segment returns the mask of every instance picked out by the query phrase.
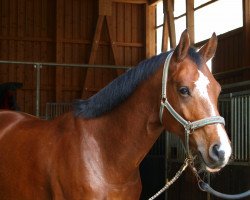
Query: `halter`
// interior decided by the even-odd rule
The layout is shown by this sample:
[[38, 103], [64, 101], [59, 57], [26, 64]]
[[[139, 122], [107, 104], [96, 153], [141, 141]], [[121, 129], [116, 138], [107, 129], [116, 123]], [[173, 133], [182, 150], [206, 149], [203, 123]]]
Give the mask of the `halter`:
[[184, 148], [186, 151], [187, 157], [184, 162], [184, 163], [180, 169], [171, 180], [166, 182], [165, 186], [154, 195], [147, 200], [153, 200], [166, 190], [176, 181], [185, 170], [188, 166], [190, 166], [192, 171], [196, 177], [197, 179], [198, 184], [201, 190], [204, 191], [208, 192], [218, 197], [226, 199], [238, 199], [250, 196], [250, 190], [247, 191], [239, 194], [235, 194], [233, 195], [221, 193], [216, 191], [210, 187], [207, 183], [202, 180], [194, 166], [193, 159], [192, 155], [190, 154], [189, 147], [189, 135], [193, 133], [193, 129], [194, 130], [207, 125], [218, 123], [225, 125], [225, 121], [223, 117], [219, 116], [213, 116], [199, 120], [193, 122], [187, 121], [178, 114], [170, 104], [167, 99], [167, 84], [168, 70], [171, 58], [171, 57], [173, 53], [172, 51], [167, 57], [164, 65], [162, 81], [162, 95], [160, 111], [160, 120], [162, 123], [162, 117], [164, 108], [167, 108], [168, 110], [177, 121], [182, 124], [185, 130], [185, 143]]
[[213, 116], [199, 120], [193, 122], [187, 121], [177, 113], [167, 100], [167, 82], [169, 66], [171, 58], [174, 52], [170, 52], [167, 57], [164, 66], [162, 80], [162, 93], [160, 111], [160, 115], [159, 115], [161, 123], [162, 123], [162, 117], [164, 108], [168, 108], [167, 109], [176, 120], [181, 124], [182, 124], [185, 130], [185, 141], [184, 148], [186, 151], [187, 156], [190, 157], [189, 142], [189, 138], [190, 134], [192, 134], [194, 130], [202, 127], [208, 125], [218, 123], [225, 125], [225, 121], [223, 117], [219, 116]]

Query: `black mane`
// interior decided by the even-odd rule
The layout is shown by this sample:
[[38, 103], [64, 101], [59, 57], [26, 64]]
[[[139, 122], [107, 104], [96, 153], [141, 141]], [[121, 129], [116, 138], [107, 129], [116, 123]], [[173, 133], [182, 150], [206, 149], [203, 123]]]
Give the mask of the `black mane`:
[[[117, 78], [93, 96], [86, 100], [77, 100], [73, 103], [73, 107], [75, 116], [86, 118], [94, 118], [102, 115], [110, 111], [117, 106], [127, 99], [133, 92], [141, 82], [147, 79], [164, 63], [167, 56], [171, 51], [169, 51], [140, 62], [137, 67], [132, 68], [122, 75]], [[200, 67], [201, 60], [200, 55], [192, 48], [189, 49], [189, 55], [194, 62]]]

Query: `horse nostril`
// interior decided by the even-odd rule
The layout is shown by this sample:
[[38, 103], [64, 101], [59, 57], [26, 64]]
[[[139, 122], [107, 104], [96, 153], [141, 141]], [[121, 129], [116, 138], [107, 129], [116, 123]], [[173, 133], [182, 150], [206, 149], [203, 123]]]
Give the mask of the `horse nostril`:
[[224, 150], [220, 150], [220, 145], [216, 144], [212, 147], [212, 153], [214, 154], [213, 158], [216, 157], [217, 159], [217, 160], [221, 161], [225, 159], [225, 151]]

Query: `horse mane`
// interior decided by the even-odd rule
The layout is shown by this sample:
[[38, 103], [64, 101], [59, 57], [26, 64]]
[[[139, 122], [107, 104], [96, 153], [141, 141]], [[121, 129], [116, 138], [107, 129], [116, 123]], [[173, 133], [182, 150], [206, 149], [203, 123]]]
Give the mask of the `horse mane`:
[[[135, 67], [129, 70], [125, 73], [120, 76], [106, 86], [97, 93], [88, 99], [84, 100], [75, 100], [73, 103], [74, 116], [81, 117], [88, 119], [98, 117], [110, 111], [117, 106], [126, 100], [133, 92], [141, 82], [147, 79], [164, 63], [167, 56], [171, 51], [167, 51], [169, 52], [162, 53], [149, 59], [142, 61]], [[201, 60], [200, 56], [194, 48], [190, 48], [188, 53], [191, 59], [200, 67]]]

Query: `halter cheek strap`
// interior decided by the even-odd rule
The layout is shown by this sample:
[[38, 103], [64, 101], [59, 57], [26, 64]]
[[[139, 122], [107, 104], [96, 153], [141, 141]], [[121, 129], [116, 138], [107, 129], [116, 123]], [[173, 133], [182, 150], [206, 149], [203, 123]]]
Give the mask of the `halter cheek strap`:
[[169, 111], [174, 118], [181, 124], [182, 124], [185, 130], [185, 143], [184, 148], [186, 152], [188, 158], [185, 160], [184, 164], [181, 168], [171, 180], [167, 182], [165, 186], [148, 200], [152, 200], [156, 198], [167, 189], [172, 184], [176, 181], [181, 174], [186, 168], [189, 165], [198, 179], [198, 183], [201, 189], [205, 191], [209, 192], [216, 196], [227, 199], [237, 199], [249, 196], [250, 194], [250, 190], [247, 191], [243, 193], [234, 195], [231, 195], [220, 193], [212, 189], [208, 184], [203, 181], [202, 180], [198, 174], [197, 171], [190, 162], [193, 160], [189, 150], [189, 135], [192, 134], [193, 130], [194, 130], [207, 125], [218, 123], [225, 125], [225, 121], [223, 117], [219, 116], [213, 116], [199, 120], [193, 122], [187, 121], [178, 114], [170, 104], [167, 99], [167, 86], [168, 70], [172, 54], [174, 53], [172, 51], [167, 57], [164, 65], [162, 81], [162, 96], [160, 110], [160, 120], [162, 123], [162, 117], [164, 109], [165, 107]]
[[167, 99], [167, 81], [170, 61], [173, 54], [173, 52], [171, 52], [167, 57], [164, 66], [162, 80], [162, 93], [160, 111], [160, 115], [159, 115], [161, 123], [162, 123], [162, 117], [164, 109], [165, 107], [169, 111], [174, 118], [181, 124], [182, 124], [185, 130], [185, 148], [187, 155], [190, 155], [189, 148], [189, 136], [193, 131], [194, 130], [207, 125], [218, 123], [225, 125], [225, 121], [223, 117], [219, 116], [213, 116], [192, 122], [186, 120], [178, 114], [170, 104]]

